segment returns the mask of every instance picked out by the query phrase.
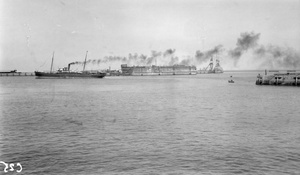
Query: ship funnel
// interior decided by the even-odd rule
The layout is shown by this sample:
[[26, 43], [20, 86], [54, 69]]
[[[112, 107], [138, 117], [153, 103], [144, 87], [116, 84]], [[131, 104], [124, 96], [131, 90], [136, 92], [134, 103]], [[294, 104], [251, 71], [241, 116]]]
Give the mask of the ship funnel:
[[70, 71], [70, 66], [73, 64], [77, 64], [74, 62], [70, 63], [68, 65], [68, 71]]

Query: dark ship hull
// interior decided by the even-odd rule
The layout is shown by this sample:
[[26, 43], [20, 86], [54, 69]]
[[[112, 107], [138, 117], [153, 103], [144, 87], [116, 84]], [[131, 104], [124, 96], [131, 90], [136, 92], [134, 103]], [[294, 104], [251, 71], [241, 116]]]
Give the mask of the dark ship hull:
[[211, 70], [209, 70], [205, 73], [211, 74], [214, 74], [223, 73], [223, 70], [221, 69], [215, 69]]
[[102, 78], [106, 76], [106, 73], [96, 72], [98, 73], [84, 72], [50, 72], [43, 72], [35, 71], [35, 75], [39, 78]]

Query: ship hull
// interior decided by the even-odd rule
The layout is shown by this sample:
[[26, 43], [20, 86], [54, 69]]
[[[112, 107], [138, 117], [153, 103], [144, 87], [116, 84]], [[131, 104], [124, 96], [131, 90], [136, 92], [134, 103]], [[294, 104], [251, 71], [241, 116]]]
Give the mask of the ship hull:
[[61, 72], [53, 73], [41, 72], [35, 71], [35, 74], [37, 78], [102, 78], [106, 76], [106, 74], [104, 73], [85, 73], [69, 72]]
[[212, 70], [199, 70], [198, 73], [201, 74], [220, 74], [224, 72], [223, 69], [214, 69]]
[[206, 73], [211, 74], [219, 74], [224, 72], [220, 70], [211, 70], [213, 71], [209, 71]]
[[121, 68], [123, 77], [124, 76], [151, 76], [178, 75], [196, 75], [197, 73], [196, 67], [194, 66], [186, 66], [182, 65], [170, 66], [135, 66], [129, 67], [126, 65], [122, 65]]

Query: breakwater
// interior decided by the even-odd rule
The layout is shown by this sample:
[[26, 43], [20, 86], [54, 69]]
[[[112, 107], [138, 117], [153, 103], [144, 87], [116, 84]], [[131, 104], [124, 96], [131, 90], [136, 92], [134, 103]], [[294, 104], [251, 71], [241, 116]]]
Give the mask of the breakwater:
[[[265, 75], [263, 76], [262, 77], [259, 73], [256, 81], [256, 85], [275, 85], [292, 86], [299, 86], [300, 84], [300, 73], [296, 71], [286, 71], [286, 73], [278, 71], [271, 71], [276, 73], [272, 74], [274, 75], [269, 75], [268, 76], [267, 71], [265, 71]], [[270, 70], [269, 72], [271, 72]]]

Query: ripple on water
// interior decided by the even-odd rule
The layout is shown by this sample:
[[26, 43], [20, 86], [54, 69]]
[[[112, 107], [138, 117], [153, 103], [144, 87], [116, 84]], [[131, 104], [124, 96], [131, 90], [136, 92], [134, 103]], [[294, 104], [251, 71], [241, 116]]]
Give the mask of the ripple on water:
[[2, 113], [0, 127], [0, 145], [1, 161], [10, 162], [21, 162], [25, 174], [205, 174], [300, 174], [299, 164], [300, 160], [300, 122], [298, 105], [300, 99], [294, 97], [300, 96], [298, 88], [267, 87], [255, 86], [255, 75], [236, 74], [237, 80], [235, 84], [227, 84], [228, 74], [215, 75], [145, 77], [112, 77], [100, 80], [71, 80], [67, 81], [57, 80], [40, 80], [16, 77], [9, 83], [4, 82], [8, 80], [3, 78], [0, 101]]

